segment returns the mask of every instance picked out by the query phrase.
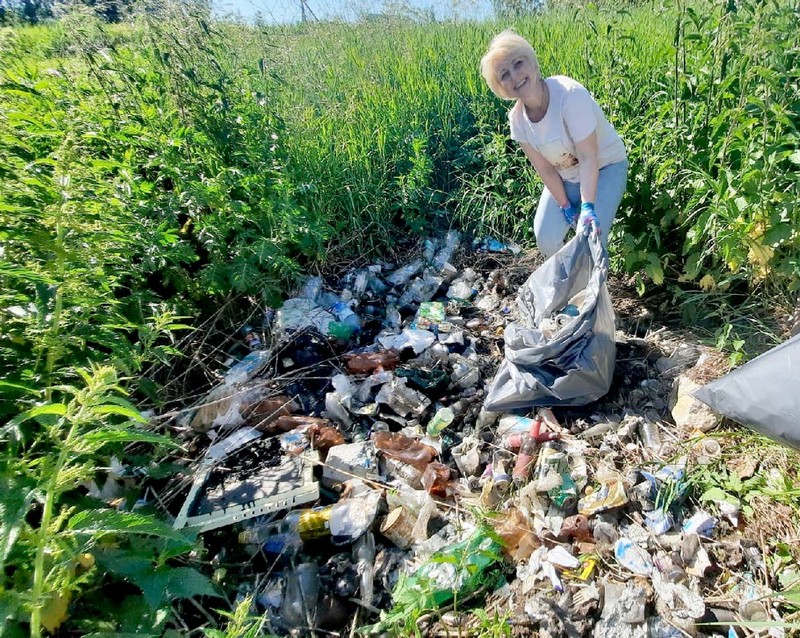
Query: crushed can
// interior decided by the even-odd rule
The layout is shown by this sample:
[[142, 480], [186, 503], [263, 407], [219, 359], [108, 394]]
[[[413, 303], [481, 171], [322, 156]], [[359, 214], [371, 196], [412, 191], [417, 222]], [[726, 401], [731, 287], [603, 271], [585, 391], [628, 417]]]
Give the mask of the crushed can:
[[250, 350], [257, 350], [263, 346], [261, 339], [256, 330], [250, 324], [242, 326], [241, 333], [245, 343]]

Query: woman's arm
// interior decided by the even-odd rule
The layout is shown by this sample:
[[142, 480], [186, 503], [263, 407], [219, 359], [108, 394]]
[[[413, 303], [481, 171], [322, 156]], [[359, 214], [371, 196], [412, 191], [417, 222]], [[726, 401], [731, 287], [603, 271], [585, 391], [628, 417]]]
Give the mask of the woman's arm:
[[534, 148], [531, 144], [524, 142], [520, 142], [521, 147], [548, 190], [561, 208], [565, 208], [569, 207], [570, 203], [567, 197], [561, 177], [553, 165], [538, 152]]
[[575, 147], [579, 162], [579, 176], [582, 203], [595, 203], [599, 170], [597, 134], [593, 132], [584, 139], [575, 143]]

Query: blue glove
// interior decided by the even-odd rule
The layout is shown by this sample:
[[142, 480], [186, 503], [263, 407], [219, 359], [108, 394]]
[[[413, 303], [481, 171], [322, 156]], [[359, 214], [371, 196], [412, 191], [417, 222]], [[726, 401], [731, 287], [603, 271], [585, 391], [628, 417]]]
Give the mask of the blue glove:
[[601, 231], [598, 218], [596, 216], [593, 203], [586, 202], [581, 204], [581, 210], [579, 220], [579, 226], [583, 228], [584, 235], [592, 232], [597, 235], [600, 235]]
[[563, 207], [559, 207], [565, 219], [570, 226], [574, 225], [578, 216], [576, 211], [572, 204], [568, 202], [567, 206]]

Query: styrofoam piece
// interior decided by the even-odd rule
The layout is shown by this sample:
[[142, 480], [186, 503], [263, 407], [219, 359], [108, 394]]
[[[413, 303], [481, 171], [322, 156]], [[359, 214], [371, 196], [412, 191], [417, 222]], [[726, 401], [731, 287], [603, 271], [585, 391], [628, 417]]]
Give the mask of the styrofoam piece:
[[378, 474], [377, 461], [371, 443], [365, 442], [357, 442], [332, 447], [329, 451], [322, 472], [322, 481], [324, 485], [329, 486], [346, 481], [354, 477], [366, 478], [370, 477], [377, 478]]

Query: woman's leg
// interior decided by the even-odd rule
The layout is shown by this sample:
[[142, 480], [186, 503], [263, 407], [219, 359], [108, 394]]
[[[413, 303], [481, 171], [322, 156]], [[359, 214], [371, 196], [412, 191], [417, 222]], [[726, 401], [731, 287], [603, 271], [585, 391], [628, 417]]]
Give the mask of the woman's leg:
[[595, 208], [595, 213], [599, 221], [603, 244], [607, 246], [608, 239], [615, 216], [626, 188], [628, 169], [628, 162], [624, 161], [604, 166], [599, 172]]
[[[565, 244], [564, 239], [570, 227], [563, 215], [557, 202], [546, 187], [544, 188], [534, 218], [534, 232], [539, 251], [547, 258], [556, 253]], [[571, 182], [564, 182], [565, 191], [568, 198], [577, 212], [580, 207], [580, 199], [579, 184]]]

